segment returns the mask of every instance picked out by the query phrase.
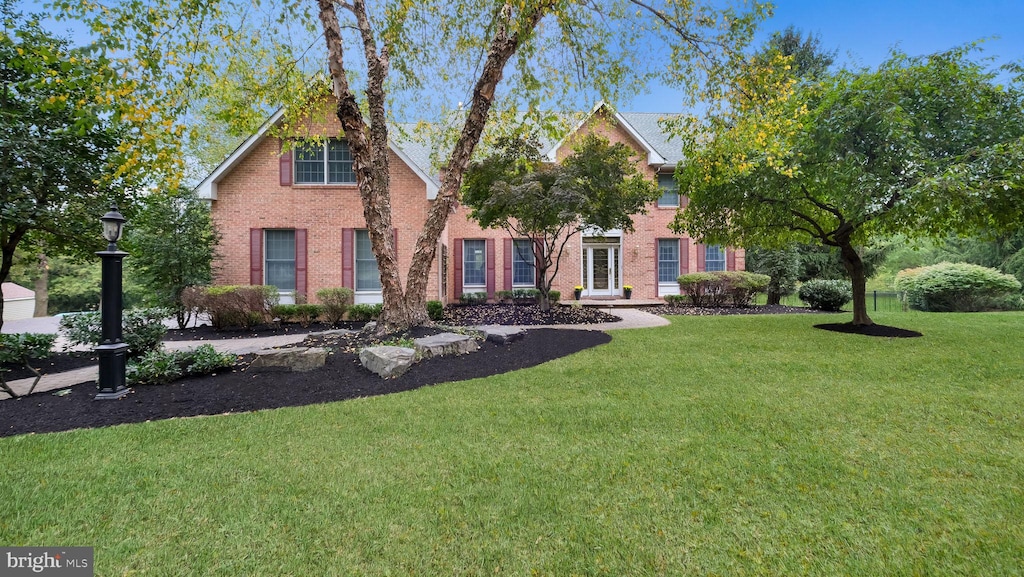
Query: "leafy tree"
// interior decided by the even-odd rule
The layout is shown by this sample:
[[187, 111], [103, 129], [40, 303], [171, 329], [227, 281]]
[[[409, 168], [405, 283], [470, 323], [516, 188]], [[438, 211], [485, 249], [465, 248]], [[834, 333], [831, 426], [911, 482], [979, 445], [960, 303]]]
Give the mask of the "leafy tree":
[[212, 277], [212, 266], [219, 237], [214, 229], [208, 205], [196, 197], [193, 191], [180, 190], [173, 193], [152, 195], [145, 199], [143, 206], [127, 231], [125, 244], [132, 255], [132, 267], [138, 281], [147, 291], [146, 305], [166, 308], [174, 312], [179, 327], [183, 328], [191, 318], [190, 310], [182, 305], [181, 294], [185, 287], [210, 284]]
[[589, 133], [573, 149], [573, 153], [560, 164], [542, 163], [537, 139], [503, 139], [499, 146], [500, 152], [469, 166], [462, 190], [464, 203], [471, 208], [470, 216], [485, 228], [502, 228], [513, 237], [533, 239], [542, 310], [550, 310], [549, 294], [567, 242], [588, 228], [633, 230], [632, 214], [645, 212], [644, 205], [657, 199], [661, 193], [658, 186], [637, 171], [632, 149], [620, 143], [612, 144], [602, 137]]
[[816, 81], [825, 77], [835, 60], [837, 50], [828, 51], [822, 47], [820, 36], [810, 33], [804, 35], [802, 31], [790, 25], [783, 31], [774, 32], [764, 46], [755, 57], [765, 63], [770, 63], [775, 55], [790, 57], [788, 61], [790, 68], [788, 72], [795, 78], [811, 81]]
[[[311, 123], [301, 116], [323, 105], [331, 107], [350, 146], [364, 216], [381, 277], [384, 306], [377, 331], [385, 332], [427, 322], [426, 289], [440, 234], [459, 201], [463, 176], [490, 118], [511, 127], [526, 121], [551, 129], [557, 123], [542, 110], [581, 100], [615, 102], [655, 79], [686, 89], [690, 102], [703, 98], [733, 70], [728, 61], [748, 43], [756, 23], [768, 13], [768, 5], [755, 1], [748, 12], [716, 8], [712, 1], [691, 2], [624, 0], [577, 2], [573, 0], [465, 0], [457, 2], [391, 0], [379, 2], [318, 0], [316, 11], [299, 2], [265, 3], [255, 12], [245, 3], [205, 0], [95, 3], [59, 0], [54, 4], [65, 13], [84, 17], [102, 37], [140, 64], [143, 88], [168, 111], [184, 100], [216, 100], [226, 92], [234, 99], [227, 116], [250, 118], [251, 101], [264, 106], [270, 97], [280, 99], [291, 114], [277, 129], [281, 135], [303, 133]], [[403, 115], [429, 120], [419, 137], [430, 140], [440, 176], [440, 189], [417, 239], [403, 287], [393, 244], [388, 142], [395, 111], [411, 110]], [[247, 74], [239, 59], [253, 59], [268, 66], [250, 66], [251, 87], [211, 90], [224, 70], [234, 65], [241, 74], [223, 78], [244, 78]], [[329, 78], [322, 77], [322, 53], [310, 50], [316, 41], [326, 48]], [[651, 58], [651, 51], [636, 50], [639, 45], [652, 46], [663, 58]], [[269, 51], [242, 50], [249, 46], [266, 46]], [[238, 33], [241, 21], [253, 35]], [[265, 26], [252, 22], [266, 15]]]
[[800, 255], [795, 247], [789, 247], [781, 249], [765, 249], [753, 247], [746, 251], [746, 266], [748, 271], [768, 275], [771, 279], [767, 287], [767, 305], [779, 305], [782, 297], [793, 294], [796, 290], [796, 283], [799, 277], [800, 269]]
[[716, 114], [699, 134], [688, 136], [685, 152], [690, 161], [676, 176], [690, 199], [689, 207], [678, 215], [673, 227], [714, 243], [784, 247], [789, 242], [811, 241], [838, 249], [853, 286], [854, 325], [873, 324], [866, 311], [864, 262], [856, 248], [879, 236], [901, 233], [911, 237], [974, 231], [985, 226], [1004, 231], [1024, 222], [1024, 174], [1020, 169], [1024, 156], [1024, 93], [1021, 76], [1005, 86], [995, 83], [995, 74], [970, 57], [976, 49], [967, 47], [921, 57], [910, 57], [897, 52], [875, 70], [840, 71], [816, 83], [797, 83], [769, 69], [755, 67], [745, 86], [759, 88], [755, 99], [734, 92], [730, 109]]

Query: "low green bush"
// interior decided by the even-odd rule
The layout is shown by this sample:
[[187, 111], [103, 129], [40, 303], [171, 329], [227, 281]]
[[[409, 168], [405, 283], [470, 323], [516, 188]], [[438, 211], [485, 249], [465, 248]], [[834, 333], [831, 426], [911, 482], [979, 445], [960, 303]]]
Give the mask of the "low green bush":
[[382, 311], [383, 305], [381, 304], [355, 304], [348, 308], [349, 319], [353, 321], [370, 321], [379, 318]]
[[219, 370], [232, 367], [237, 361], [237, 357], [230, 353], [219, 353], [212, 345], [206, 344], [191, 350], [176, 351], [154, 350], [128, 363], [126, 369], [126, 379], [130, 385], [158, 385], [167, 384], [185, 376], [196, 376], [214, 373]]
[[328, 323], [333, 325], [341, 321], [348, 309], [353, 304], [354, 294], [353, 289], [342, 287], [336, 287], [334, 288], [325, 288], [317, 291], [316, 296], [323, 306], [322, 315], [323, 320]]
[[444, 310], [444, 306], [441, 301], [432, 300], [427, 302], [426, 305], [428, 316], [432, 321], [439, 321], [443, 320]]
[[[124, 312], [122, 316], [122, 339], [128, 346], [128, 357], [138, 357], [157, 348], [168, 330], [163, 321], [171, 315], [168, 309], [157, 307], [153, 308], [133, 309]], [[84, 346], [93, 347], [99, 345], [102, 337], [101, 312], [95, 311], [63, 316], [58, 329], [71, 346]]]
[[211, 323], [215, 329], [238, 328], [248, 328], [271, 321], [271, 309], [279, 303], [277, 287], [265, 285], [229, 285], [225, 286], [191, 287], [182, 293], [183, 306], [209, 315]]
[[188, 351], [183, 351], [176, 353], [187, 374], [194, 376], [211, 374], [219, 370], [233, 367], [237, 361], [237, 356], [232, 353], [219, 353], [211, 344], [205, 344]]
[[995, 269], [967, 263], [954, 263], [944, 262], [935, 265], [899, 271], [894, 282], [895, 289], [902, 293], [906, 305], [916, 310], [942, 312], [965, 312], [987, 310], [1003, 310], [1020, 308], [1021, 283], [1014, 276], [1001, 273]]
[[[551, 303], [556, 303], [560, 301], [561, 295], [560, 291], [555, 290], [551, 290], [548, 294], [549, 294], [549, 299]], [[539, 290], [538, 293], [539, 295]]]
[[56, 339], [56, 335], [39, 333], [21, 333], [17, 334], [0, 334], [0, 388], [13, 398], [18, 396], [6, 383], [5, 374], [10, 368], [22, 366], [30, 370], [36, 377], [27, 394], [31, 394], [41, 378], [41, 373], [32, 366], [33, 361], [45, 359], [51, 355], [52, 347]]
[[663, 297], [667, 304], [674, 306], [684, 305], [691, 298], [687, 295], [683, 294], [675, 294], [673, 295], [664, 295]]
[[[755, 294], [765, 291], [771, 279], [769, 276], [745, 271], [717, 271], [693, 273], [680, 276], [677, 280], [680, 286], [682, 296], [689, 300], [692, 305], [696, 306], [719, 307], [728, 304], [739, 307], [749, 305]], [[675, 299], [672, 304], [682, 304], [682, 299]]]
[[499, 302], [504, 303], [509, 303], [513, 302], [514, 296], [514, 291], [510, 290], [501, 290], [496, 292], [496, 298]]
[[313, 322], [323, 313], [323, 306], [314, 304], [289, 304], [287, 305], [275, 305], [271, 311], [273, 316], [280, 319], [284, 322], [295, 322], [304, 327], [308, 327]]
[[812, 309], [837, 312], [852, 299], [852, 289], [849, 281], [843, 280], [833, 280], [813, 279], [801, 285], [798, 291], [798, 297]]
[[487, 303], [487, 292], [465, 292], [460, 295], [460, 302], [467, 305]]
[[541, 292], [535, 288], [519, 288], [512, 291], [513, 295], [512, 296], [514, 303], [524, 305], [533, 304], [537, 303]]

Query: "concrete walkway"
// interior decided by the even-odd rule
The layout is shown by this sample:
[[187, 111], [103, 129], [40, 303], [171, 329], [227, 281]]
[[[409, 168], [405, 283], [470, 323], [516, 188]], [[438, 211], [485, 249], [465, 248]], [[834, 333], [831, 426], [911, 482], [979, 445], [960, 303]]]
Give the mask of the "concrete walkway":
[[[239, 355], [249, 354], [260, 350], [284, 346], [301, 342], [306, 338], [307, 334], [292, 334], [257, 338], [198, 341], [175, 341], [163, 342], [166, 350], [183, 350], [195, 348], [204, 344], [212, 345], [218, 352], [228, 352]], [[609, 314], [620, 317], [621, 321], [606, 323], [562, 325], [527, 326], [523, 328], [530, 329], [545, 328], [600, 331], [609, 330], [647, 328], [668, 325], [669, 321], [663, 317], [631, 308], [600, 309]], [[43, 376], [36, 387], [35, 392], [51, 391], [98, 379], [98, 365]], [[57, 332], [58, 321], [51, 316], [37, 319], [27, 319], [23, 321], [6, 321], [3, 326], [3, 332]], [[19, 395], [23, 395], [31, 388], [34, 377], [7, 382], [9, 386]], [[0, 392], [0, 402], [9, 398], [5, 392]]]

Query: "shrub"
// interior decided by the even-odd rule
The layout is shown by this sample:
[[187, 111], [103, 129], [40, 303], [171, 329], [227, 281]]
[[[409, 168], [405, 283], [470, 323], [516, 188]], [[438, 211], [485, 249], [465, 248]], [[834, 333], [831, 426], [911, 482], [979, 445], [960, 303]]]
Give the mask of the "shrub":
[[1014, 276], [1001, 273], [995, 269], [972, 264], [943, 262], [932, 266], [904, 270], [897, 274], [894, 284], [896, 290], [903, 293], [906, 304], [911, 308], [924, 311], [949, 312], [964, 312], [996, 309], [1019, 308], [1021, 284]]
[[21, 333], [19, 334], [0, 334], [0, 389], [4, 390], [13, 398], [17, 396], [11, 388], [7, 386], [4, 374], [7, 370], [6, 366], [23, 366], [29, 369], [36, 377], [27, 394], [31, 394], [41, 378], [39, 371], [31, 366], [32, 361], [49, 358], [56, 335], [39, 333]]
[[[680, 276], [677, 280], [680, 286], [681, 292], [695, 306], [703, 306], [718, 307], [728, 303], [738, 307], [749, 305], [754, 295], [765, 290], [771, 280], [769, 276], [743, 271], [719, 271], [694, 273]], [[682, 304], [682, 299], [678, 298], [668, 302], [674, 304]]]
[[382, 311], [383, 305], [381, 304], [355, 304], [348, 308], [349, 319], [355, 321], [370, 321], [379, 318]]
[[323, 308], [321, 305], [309, 304], [292, 304], [288, 305], [275, 305], [271, 311], [273, 316], [287, 322], [296, 322], [304, 327], [308, 327], [322, 312]]
[[327, 288], [317, 291], [316, 295], [323, 307], [322, 314], [324, 321], [332, 325], [341, 321], [349, 307], [353, 304], [354, 294], [352, 289], [341, 287], [335, 288]]
[[685, 304], [690, 297], [684, 294], [677, 294], [675, 295], [665, 295], [663, 297], [667, 304], [674, 306], [679, 306]]
[[432, 321], [439, 321], [443, 320], [444, 308], [442, 301], [433, 300], [427, 301], [426, 305], [428, 316]]
[[468, 305], [485, 303], [487, 300], [487, 292], [470, 292], [460, 294], [460, 302]]
[[515, 304], [524, 305], [534, 304], [539, 302], [540, 291], [535, 288], [521, 288], [513, 290], [513, 300]]
[[802, 284], [798, 291], [798, 297], [812, 309], [837, 312], [852, 299], [852, 289], [849, 281], [843, 280], [829, 280], [815, 279]]
[[501, 290], [496, 292], [496, 297], [499, 302], [506, 303], [512, 303], [514, 296], [514, 291], [508, 290]]
[[206, 344], [191, 350], [176, 351], [152, 350], [139, 358], [128, 363], [126, 370], [126, 380], [132, 385], [156, 385], [167, 384], [184, 376], [195, 376], [213, 373], [220, 369], [232, 367], [238, 358], [232, 353], [219, 353], [212, 345]]
[[548, 292], [549, 298], [550, 303], [556, 303], [560, 301], [561, 294], [560, 291], [552, 290]]
[[680, 284], [681, 293], [686, 295], [694, 306], [708, 306], [718, 298], [716, 293], [720, 292], [721, 286], [717, 278], [714, 273], [706, 272], [699, 272], [679, 276], [676, 281]]
[[749, 306], [755, 294], [765, 292], [771, 281], [771, 276], [744, 271], [728, 271], [716, 273], [724, 280], [725, 289], [733, 306], [738, 307]]
[[212, 326], [218, 330], [228, 328], [249, 328], [253, 326], [266, 323], [271, 320], [271, 308], [278, 304], [278, 295], [276, 287], [264, 285], [242, 286], [230, 285], [226, 286], [197, 287], [182, 294], [183, 305], [209, 315]]
[[[163, 322], [170, 314], [167, 309], [158, 308], [133, 309], [123, 312], [122, 325], [123, 340], [128, 346], [128, 357], [138, 357], [157, 348], [168, 330]], [[102, 337], [101, 312], [86, 312], [62, 317], [60, 323], [60, 331], [71, 346], [98, 346]]]

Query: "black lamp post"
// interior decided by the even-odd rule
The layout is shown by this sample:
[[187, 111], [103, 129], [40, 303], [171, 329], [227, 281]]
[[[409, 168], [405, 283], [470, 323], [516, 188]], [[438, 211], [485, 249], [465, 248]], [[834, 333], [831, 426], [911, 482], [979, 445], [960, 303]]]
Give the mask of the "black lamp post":
[[101, 342], [95, 349], [99, 358], [99, 376], [97, 400], [120, 399], [130, 392], [126, 385], [126, 353], [128, 346], [122, 339], [122, 311], [123, 305], [122, 282], [122, 260], [128, 253], [119, 250], [116, 243], [121, 237], [125, 220], [118, 211], [116, 206], [112, 205], [110, 211], [101, 218], [103, 226], [103, 236], [108, 242], [107, 250], [95, 253], [102, 258], [101, 303]]

